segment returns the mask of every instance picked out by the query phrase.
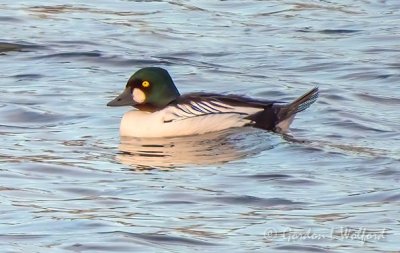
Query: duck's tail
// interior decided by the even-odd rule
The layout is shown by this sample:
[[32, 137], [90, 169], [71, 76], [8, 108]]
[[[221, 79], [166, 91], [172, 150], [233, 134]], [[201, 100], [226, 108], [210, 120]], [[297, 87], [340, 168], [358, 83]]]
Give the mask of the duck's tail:
[[292, 103], [283, 105], [275, 105], [272, 107], [276, 107], [276, 115], [277, 119], [275, 127], [273, 130], [280, 133], [287, 133], [292, 122], [294, 118], [297, 113], [305, 110], [306, 109], [317, 100], [319, 93], [318, 87], [316, 87], [311, 90], [294, 101]]

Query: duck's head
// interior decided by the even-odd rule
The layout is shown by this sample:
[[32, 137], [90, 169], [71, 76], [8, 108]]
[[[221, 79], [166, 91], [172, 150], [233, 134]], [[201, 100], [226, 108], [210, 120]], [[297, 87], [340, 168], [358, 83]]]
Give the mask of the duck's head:
[[165, 69], [157, 67], [147, 67], [139, 70], [130, 77], [123, 92], [113, 100], [108, 103], [107, 106], [132, 106], [140, 108], [140, 107], [163, 108], [171, 102], [179, 97], [180, 95], [170, 75]]

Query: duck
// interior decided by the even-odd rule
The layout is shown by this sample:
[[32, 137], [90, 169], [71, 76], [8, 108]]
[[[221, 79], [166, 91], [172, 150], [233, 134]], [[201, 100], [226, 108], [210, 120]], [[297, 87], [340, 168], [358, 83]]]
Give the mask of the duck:
[[306, 109], [317, 100], [319, 93], [318, 87], [315, 87], [290, 103], [272, 100], [266, 100], [256, 99], [241, 95], [223, 94], [203, 92], [195, 92], [181, 95], [168, 71], [160, 67], [146, 67], [138, 70], [130, 77], [122, 93], [109, 102], [106, 106], [130, 106], [135, 108], [124, 114], [120, 123], [120, 136], [144, 138], [176, 137], [202, 134], [219, 131], [231, 128], [253, 127], [282, 134], [289, 133], [289, 128], [296, 114]]

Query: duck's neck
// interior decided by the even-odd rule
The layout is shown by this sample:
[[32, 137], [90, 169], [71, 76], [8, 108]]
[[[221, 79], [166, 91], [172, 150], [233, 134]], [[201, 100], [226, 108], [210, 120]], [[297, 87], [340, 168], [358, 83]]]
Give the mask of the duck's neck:
[[158, 111], [156, 110], [160, 109], [155, 106], [148, 104], [138, 104], [140, 105], [135, 105], [135, 109], [136, 108], [141, 111], [149, 112], [153, 113], [152, 112]]

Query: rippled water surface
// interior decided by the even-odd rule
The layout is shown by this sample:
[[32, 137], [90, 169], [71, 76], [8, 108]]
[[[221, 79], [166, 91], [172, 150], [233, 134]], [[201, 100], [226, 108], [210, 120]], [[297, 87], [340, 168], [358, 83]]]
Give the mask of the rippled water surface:
[[[377, 1], [126, 1], [4, 1], [0, 2], [0, 138], [0, 244], [2, 252], [219, 252], [397, 252], [400, 248], [400, 144], [400, 1]], [[290, 101], [314, 86], [320, 86], [321, 95], [317, 103], [297, 117], [293, 125], [293, 139], [254, 129], [239, 129], [193, 137], [161, 139], [120, 139], [118, 134], [119, 120], [127, 108], [108, 108], [104, 105], [121, 91], [131, 73], [144, 66], [161, 66], [169, 70], [181, 92], [206, 91], [245, 94], [254, 97]]]

